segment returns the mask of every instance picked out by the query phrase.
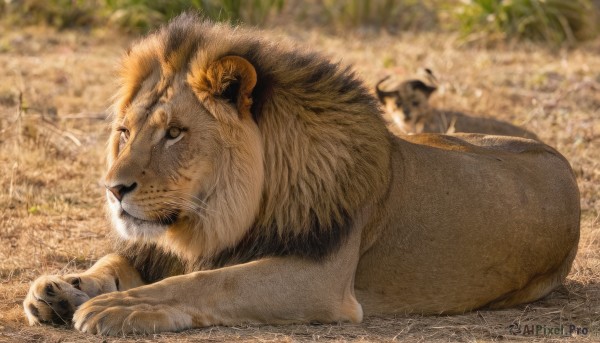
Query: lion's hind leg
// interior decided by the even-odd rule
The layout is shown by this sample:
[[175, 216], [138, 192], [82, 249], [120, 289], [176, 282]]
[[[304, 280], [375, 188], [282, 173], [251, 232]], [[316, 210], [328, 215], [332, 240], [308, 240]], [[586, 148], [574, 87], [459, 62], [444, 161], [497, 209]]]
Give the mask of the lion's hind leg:
[[542, 298], [561, 285], [569, 272], [577, 251], [577, 246], [575, 246], [559, 267], [543, 274], [538, 275], [535, 277], [524, 287], [506, 294], [499, 298], [489, 303], [485, 308], [496, 309], [509, 308], [521, 304], [532, 302]]

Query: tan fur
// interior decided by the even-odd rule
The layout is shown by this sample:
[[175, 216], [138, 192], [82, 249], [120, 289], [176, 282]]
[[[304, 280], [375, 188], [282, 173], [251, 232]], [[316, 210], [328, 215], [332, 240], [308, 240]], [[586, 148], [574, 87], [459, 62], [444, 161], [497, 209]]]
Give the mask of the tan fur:
[[[210, 65], [205, 71], [200, 68], [192, 68], [188, 76], [188, 83], [200, 100], [207, 104], [211, 104], [213, 107], [208, 109], [212, 113], [220, 113], [224, 111], [214, 107], [214, 102], [212, 96], [222, 93], [232, 81], [235, 81], [237, 77], [241, 78], [241, 87], [237, 99], [237, 109], [240, 115], [248, 118], [251, 116], [250, 107], [252, 103], [251, 96], [251, 92], [256, 85], [257, 79], [256, 72], [251, 64], [246, 60], [238, 56], [226, 56]], [[198, 65], [194, 63], [192, 65], [197, 67]]]
[[478, 133], [519, 137], [540, 140], [535, 134], [520, 127], [496, 119], [470, 116], [459, 112], [444, 111], [436, 109], [429, 104], [429, 98], [435, 87], [425, 85], [426, 90], [414, 86], [420, 80], [411, 80], [403, 82], [392, 89], [383, 90], [379, 87], [385, 79], [382, 79], [376, 86], [380, 101], [384, 107], [384, 117], [388, 123], [389, 129], [396, 134], [433, 133], [453, 133], [457, 132], [470, 133]]
[[[113, 253], [80, 275], [42, 277], [34, 282], [23, 305], [30, 323], [56, 321], [56, 312], [83, 332], [112, 335], [180, 330], [193, 327], [247, 323], [274, 324], [347, 321], [360, 322], [365, 314], [414, 313], [459, 313], [479, 308], [501, 308], [541, 298], [563, 281], [576, 253], [579, 234], [579, 192], [568, 163], [560, 154], [546, 145], [525, 139], [478, 135], [414, 135], [400, 139], [389, 134], [372, 97], [350, 71], [284, 42], [273, 43], [260, 38], [260, 32], [201, 21], [188, 14], [136, 45], [124, 60], [123, 86], [119, 92], [108, 151], [107, 198], [113, 222], [120, 235]], [[69, 283], [78, 277], [82, 285]]]

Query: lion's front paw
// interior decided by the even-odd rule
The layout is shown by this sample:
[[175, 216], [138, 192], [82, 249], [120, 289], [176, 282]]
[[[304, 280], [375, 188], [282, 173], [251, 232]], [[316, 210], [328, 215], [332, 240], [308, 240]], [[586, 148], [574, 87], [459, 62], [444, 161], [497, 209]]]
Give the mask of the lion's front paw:
[[83, 332], [105, 335], [120, 335], [133, 333], [146, 334], [167, 331], [177, 331], [192, 327], [192, 318], [182, 310], [181, 306], [176, 304], [166, 304], [157, 298], [133, 296], [131, 292], [114, 292], [97, 297], [82, 305], [76, 312], [73, 318], [75, 328]]
[[89, 299], [88, 295], [79, 289], [80, 282], [80, 278], [73, 276], [42, 276], [33, 282], [23, 304], [26, 315], [30, 325], [42, 323], [65, 324], [70, 324], [72, 316], [77, 307]]

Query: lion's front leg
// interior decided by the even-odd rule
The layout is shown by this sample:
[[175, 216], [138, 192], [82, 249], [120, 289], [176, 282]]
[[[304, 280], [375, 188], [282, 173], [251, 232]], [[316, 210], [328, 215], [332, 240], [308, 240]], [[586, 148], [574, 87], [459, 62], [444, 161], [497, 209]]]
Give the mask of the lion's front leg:
[[80, 274], [54, 275], [42, 276], [33, 282], [23, 304], [26, 316], [30, 325], [42, 323], [70, 324], [74, 312], [81, 304], [98, 295], [111, 292], [133, 288], [143, 284], [138, 272], [131, 266], [127, 260], [118, 255], [111, 254], [102, 258], [88, 270]]
[[[126, 292], [116, 292], [97, 297], [77, 310], [73, 319], [75, 328], [83, 332], [105, 335], [119, 335], [131, 333], [145, 334], [166, 331], [177, 331], [193, 327], [193, 318], [185, 302], [181, 302], [172, 298], [169, 293], [174, 290], [167, 290], [155, 284]], [[187, 303], [191, 302], [188, 298]]]
[[76, 329], [86, 332], [101, 334], [118, 335], [130, 333], [153, 333], [163, 331], [176, 331], [189, 328], [216, 325], [238, 325], [244, 323], [259, 323], [280, 324], [309, 322], [313, 321], [328, 322], [348, 321], [357, 322], [362, 321], [362, 308], [355, 298], [353, 286], [355, 269], [358, 258], [358, 245], [323, 261], [313, 261], [290, 257], [284, 258], [271, 258], [211, 271], [204, 271], [168, 278], [156, 283], [121, 292], [102, 295], [83, 304], [76, 312], [73, 319]]

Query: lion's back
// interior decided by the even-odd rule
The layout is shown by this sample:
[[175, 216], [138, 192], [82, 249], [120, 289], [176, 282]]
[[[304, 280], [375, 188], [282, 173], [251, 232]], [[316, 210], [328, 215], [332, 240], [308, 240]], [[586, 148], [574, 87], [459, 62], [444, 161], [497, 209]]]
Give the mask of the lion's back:
[[536, 134], [523, 128], [497, 119], [484, 117], [474, 117], [460, 112], [440, 111], [435, 111], [433, 116], [431, 116], [429, 121], [424, 127], [423, 132], [436, 133], [456, 132], [457, 133], [476, 133], [492, 135], [500, 135], [526, 138], [539, 140]]

